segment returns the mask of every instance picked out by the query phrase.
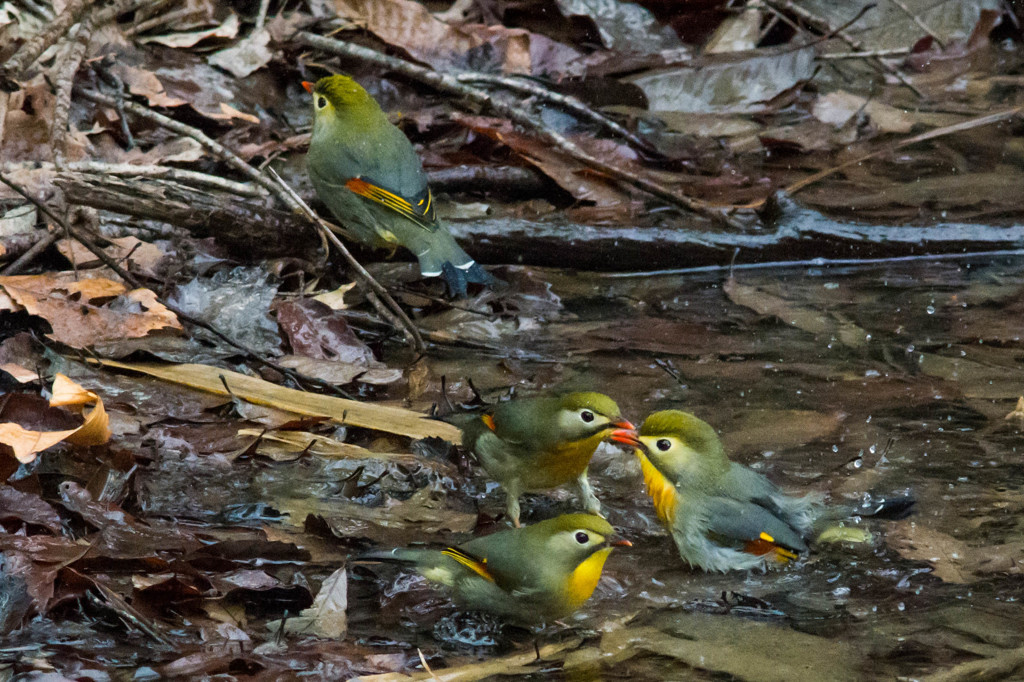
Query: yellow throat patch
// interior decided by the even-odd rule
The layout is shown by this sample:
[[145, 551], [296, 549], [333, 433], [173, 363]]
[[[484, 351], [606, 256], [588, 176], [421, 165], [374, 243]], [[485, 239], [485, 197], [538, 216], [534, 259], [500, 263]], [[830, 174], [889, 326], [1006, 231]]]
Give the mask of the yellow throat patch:
[[664, 524], [671, 525], [674, 519], [678, 495], [675, 485], [670, 481], [655, 467], [641, 450], [637, 449], [636, 454], [640, 461], [643, 475], [648, 494], [651, 498], [658, 517]]
[[568, 442], [561, 444], [552, 450], [540, 453], [535, 465], [536, 469], [543, 472], [545, 478], [550, 481], [549, 488], [571, 481], [581, 474], [587, 467], [595, 451], [605, 436], [605, 431], [599, 433], [582, 440]]
[[566, 583], [566, 599], [572, 610], [576, 610], [588, 600], [594, 591], [602, 573], [604, 565], [613, 548], [608, 547], [597, 551], [581, 563], [577, 567], [570, 575]]

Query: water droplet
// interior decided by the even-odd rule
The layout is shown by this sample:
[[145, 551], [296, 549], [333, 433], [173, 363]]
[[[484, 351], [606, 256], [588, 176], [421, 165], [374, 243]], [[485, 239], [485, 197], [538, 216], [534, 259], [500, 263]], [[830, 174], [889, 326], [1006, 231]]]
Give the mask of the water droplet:
[[930, 305], [926, 307], [926, 313], [930, 315], [934, 314], [935, 312], [935, 307], [931, 305]]
[[903, 611], [905, 610], [905, 606], [904, 602], [899, 602], [899, 604], [897, 606], [898, 610], [902, 612]]

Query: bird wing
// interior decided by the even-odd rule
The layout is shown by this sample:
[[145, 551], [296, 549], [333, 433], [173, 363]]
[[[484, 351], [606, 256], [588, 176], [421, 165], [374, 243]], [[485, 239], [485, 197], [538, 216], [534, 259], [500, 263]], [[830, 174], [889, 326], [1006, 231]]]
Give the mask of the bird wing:
[[766, 553], [754, 550], [761, 549], [768, 551], [779, 548], [786, 550], [791, 554], [806, 552], [808, 547], [802, 537], [793, 529], [766, 509], [751, 502], [741, 501], [725, 497], [711, 497], [708, 502], [708, 532], [732, 542], [742, 542], [756, 553]]
[[425, 229], [432, 231], [438, 228], [433, 202], [433, 198], [429, 187], [425, 186], [416, 195], [404, 196], [397, 191], [385, 187], [382, 183], [364, 175], [348, 179], [343, 185], [349, 190], [358, 195], [370, 200], [403, 216]]
[[497, 582], [487, 565], [487, 559], [479, 557], [463, 549], [454, 546], [450, 546], [442, 550], [441, 554], [452, 559], [482, 578], [490, 582]]

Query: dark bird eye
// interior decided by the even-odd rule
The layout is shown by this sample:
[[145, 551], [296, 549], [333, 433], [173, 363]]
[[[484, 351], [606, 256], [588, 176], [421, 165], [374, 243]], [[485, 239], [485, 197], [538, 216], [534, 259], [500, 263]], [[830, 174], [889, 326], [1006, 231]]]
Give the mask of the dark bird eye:
[[659, 439], [656, 443], [657, 449], [661, 451], [668, 451], [671, 447], [671, 442], [667, 439]]
[[588, 410], [583, 410], [580, 415], [582, 420], [587, 423], [593, 422], [595, 418], [594, 413]]
[[325, 98], [321, 96], [317, 98], [317, 104], [318, 108], [323, 108], [326, 106], [327, 102]]
[[580, 544], [584, 545], [588, 543], [590, 538], [586, 532], [580, 531], [575, 534], [576, 541]]

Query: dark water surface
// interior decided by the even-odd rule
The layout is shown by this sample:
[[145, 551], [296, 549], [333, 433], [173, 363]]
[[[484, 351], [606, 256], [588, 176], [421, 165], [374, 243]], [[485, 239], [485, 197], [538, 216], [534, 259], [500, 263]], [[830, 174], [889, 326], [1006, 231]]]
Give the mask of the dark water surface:
[[[718, 429], [732, 458], [754, 467], [794, 494], [821, 492], [845, 504], [910, 492], [917, 498], [917, 514], [904, 521], [850, 520], [861, 541], [821, 544], [807, 559], [772, 573], [705, 574], [684, 567], [671, 540], [658, 526], [632, 454], [602, 445], [591, 467], [591, 479], [613, 522], [635, 545], [613, 553], [595, 596], [579, 613], [536, 634], [496, 630], [454, 611], [442, 595], [414, 576], [355, 568], [350, 573], [348, 638], [336, 647], [334, 663], [310, 667], [308, 656], [295, 659], [295, 679], [319, 679], [418, 666], [418, 647], [435, 671], [567, 641], [572, 646], [516, 670], [517, 676], [550, 679], [745, 680], [918, 679], [962, 663], [1015, 670], [1024, 642], [1024, 525], [1023, 414], [1007, 418], [1024, 392], [1024, 256], [989, 255], [962, 259], [781, 267], [630, 276], [543, 271], [513, 273], [527, 292], [503, 318], [455, 310], [422, 323], [492, 349], [436, 349], [421, 361], [433, 383], [443, 374], [464, 397], [466, 376], [491, 400], [513, 387], [523, 393], [561, 388], [588, 388], [609, 393], [636, 424], [656, 409], [690, 410]], [[207, 526], [280, 528], [281, 538], [317, 546], [316, 532], [302, 526], [309, 512], [323, 515], [346, 538], [322, 556], [337, 557], [369, 546], [458, 539], [480, 512], [496, 517], [505, 500], [479, 473], [463, 475], [428, 447], [414, 446], [439, 463], [423, 467], [309, 457], [270, 464], [187, 454], [201, 428], [171, 423], [149, 432], [156, 463], [142, 472], [140, 505], [155, 517], [193, 520]], [[352, 505], [379, 510], [427, 488], [424, 518], [352, 521]], [[566, 490], [524, 499], [524, 522], [575, 510], [575, 500]], [[276, 578], [316, 584], [339, 566], [336, 558], [315, 559], [310, 565], [276, 569]], [[67, 647], [110, 645], [109, 658], [126, 670], [149, 661], [139, 650], [123, 657], [113, 642], [97, 643], [94, 633]], [[437, 392], [408, 390], [413, 409], [427, 409]], [[409, 452], [409, 443], [385, 440], [369, 444], [379, 450]], [[249, 632], [282, 613], [250, 614]], [[347, 490], [341, 481], [361, 465], [360, 486]]]

